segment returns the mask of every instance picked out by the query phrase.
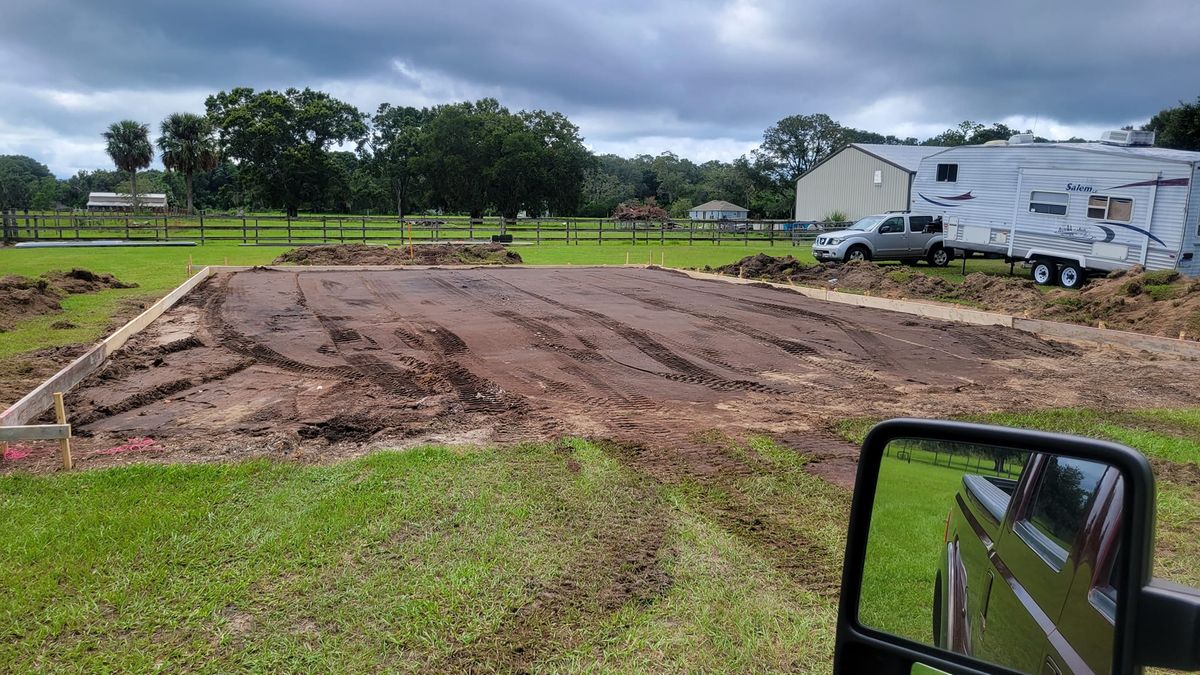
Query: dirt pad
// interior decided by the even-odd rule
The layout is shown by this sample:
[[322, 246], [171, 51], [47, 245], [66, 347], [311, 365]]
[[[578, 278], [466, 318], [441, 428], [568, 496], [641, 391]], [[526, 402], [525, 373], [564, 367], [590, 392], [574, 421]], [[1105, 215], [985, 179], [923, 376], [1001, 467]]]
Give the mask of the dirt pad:
[[457, 244], [425, 244], [412, 246], [412, 256], [408, 247], [391, 248], [361, 244], [341, 244], [304, 247], [289, 250], [275, 259], [275, 264], [322, 265], [448, 265], [519, 264], [523, 261], [518, 254], [498, 244], [461, 245]]
[[127, 284], [108, 274], [98, 274], [79, 268], [66, 271], [50, 271], [38, 278], [29, 278], [17, 275], [0, 276], [0, 331], [7, 330], [21, 320], [61, 310], [60, 299], [71, 294], [91, 293], [112, 288], [134, 288], [137, 284]]
[[[577, 435], [615, 441], [629, 461], [655, 477], [720, 474], [745, 468], [695, 438], [716, 428], [735, 438], [766, 433], [825, 463], [822, 475], [845, 485], [854, 470], [843, 445], [831, 441], [830, 425], [846, 417], [938, 416], [1006, 409], [1079, 406], [1113, 409], [1199, 404], [1200, 363], [1052, 343], [1011, 329], [960, 325], [812, 300], [788, 291], [698, 280], [655, 269], [537, 269], [497, 267], [467, 270], [313, 271], [254, 270], [216, 275], [148, 328], [67, 398], [82, 464], [115, 462], [126, 456], [95, 454], [149, 436], [158, 444], [153, 456], [183, 462], [273, 454], [317, 460], [421, 442], [505, 442]], [[52, 448], [43, 461], [53, 467]]]
[[1177, 338], [1181, 333], [1189, 339], [1200, 340], [1200, 280], [1187, 279], [1172, 271], [1146, 272], [1140, 268], [1090, 280], [1083, 290], [1039, 289], [1031, 279], [978, 273], [969, 274], [959, 286], [909, 267], [876, 265], [869, 262], [830, 263], [806, 266], [791, 256], [778, 258], [759, 254], [713, 270], [726, 275], [869, 293], [883, 297], [962, 302], [996, 312], [1096, 326], [1102, 321], [1107, 327]]

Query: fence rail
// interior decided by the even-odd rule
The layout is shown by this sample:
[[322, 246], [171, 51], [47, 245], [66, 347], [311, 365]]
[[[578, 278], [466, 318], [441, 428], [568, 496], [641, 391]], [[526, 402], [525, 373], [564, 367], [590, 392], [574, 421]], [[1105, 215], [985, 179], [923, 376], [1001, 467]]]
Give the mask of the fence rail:
[[810, 242], [821, 232], [839, 229], [845, 224], [798, 223], [789, 221], [692, 221], [667, 223], [589, 219], [525, 219], [514, 221], [422, 218], [401, 220], [391, 217], [307, 215], [296, 217], [264, 215], [213, 214], [186, 216], [155, 214], [93, 214], [65, 213], [19, 214], [10, 212], [0, 215], [3, 242], [12, 243], [31, 241], [86, 241], [90, 240], [169, 241], [195, 240], [200, 243], [219, 242], [260, 245], [320, 243], [366, 243], [486, 241], [498, 238], [526, 244], [591, 245], [620, 244], [740, 244], [797, 245]]

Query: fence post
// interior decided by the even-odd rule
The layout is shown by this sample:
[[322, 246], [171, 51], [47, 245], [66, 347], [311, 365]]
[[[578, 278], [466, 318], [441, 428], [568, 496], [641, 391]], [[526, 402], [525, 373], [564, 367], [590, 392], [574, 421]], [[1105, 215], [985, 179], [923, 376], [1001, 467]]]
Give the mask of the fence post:
[[205, 234], [204, 217], [204, 212], [200, 210], [199, 219], [199, 224], [201, 243], [202, 245], [205, 244], [205, 240], [206, 238]]
[[248, 244], [247, 237], [247, 229], [246, 218], [243, 211], [241, 218], [243, 240], [243, 244]]
[[292, 242], [292, 220], [289, 212], [286, 216], [286, 231], [287, 241], [290, 245]]
[[327, 216], [322, 215], [322, 243], [327, 243]]
[[663, 245], [665, 242], [665, 238], [666, 222], [660, 222], [660, 245]]
[[474, 240], [473, 229], [474, 224], [470, 218], [468, 218], [468, 225], [469, 229], [468, 240], [472, 241]]
[[770, 246], [774, 247], [774, 240], [775, 224], [770, 222], [769, 238]]
[[597, 226], [597, 245], [602, 247], [603, 233], [603, 220], [596, 220]]
[[127, 215], [125, 218], [125, 240], [130, 240], [130, 223], [131, 217]]
[[362, 235], [363, 243], [366, 244], [367, 242], [367, 223], [365, 215], [362, 219]]

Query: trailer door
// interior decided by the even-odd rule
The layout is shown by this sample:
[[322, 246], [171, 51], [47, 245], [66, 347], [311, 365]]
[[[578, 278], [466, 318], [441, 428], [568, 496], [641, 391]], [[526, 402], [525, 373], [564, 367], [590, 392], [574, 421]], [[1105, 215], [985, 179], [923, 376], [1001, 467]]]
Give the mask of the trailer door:
[[1150, 230], [1153, 216], [1158, 173], [1089, 169], [1021, 168], [1014, 212], [1014, 224], [1010, 239], [1010, 255], [1024, 259], [1040, 255], [1055, 256], [1081, 261], [1086, 266], [1098, 269], [1118, 269], [1144, 263], [1152, 247], [1161, 250], [1170, 245]]

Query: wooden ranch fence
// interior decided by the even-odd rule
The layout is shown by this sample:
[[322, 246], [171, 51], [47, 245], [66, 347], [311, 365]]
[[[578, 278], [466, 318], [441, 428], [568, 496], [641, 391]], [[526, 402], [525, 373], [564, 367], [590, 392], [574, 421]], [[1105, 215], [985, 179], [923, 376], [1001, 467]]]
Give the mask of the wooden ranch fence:
[[465, 219], [420, 218], [400, 221], [393, 217], [306, 215], [295, 217], [260, 215], [211, 214], [192, 216], [149, 214], [92, 214], [66, 213], [18, 214], [0, 214], [3, 242], [93, 240], [233, 242], [249, 245], [276, 245], [306, 243], [354, 243], [481, 241], [511, 237], [511, 241], [527, 244], [590, 245], [621, 244], [740, 244], [797, 245], [811, 242], [819, 233], [843, 228], [845, 224], [798, 223], [790, 221], [687, 221], [663, 223], [584, 219], [532, 219], [506, 223], [499, 218], [476, 222]]

